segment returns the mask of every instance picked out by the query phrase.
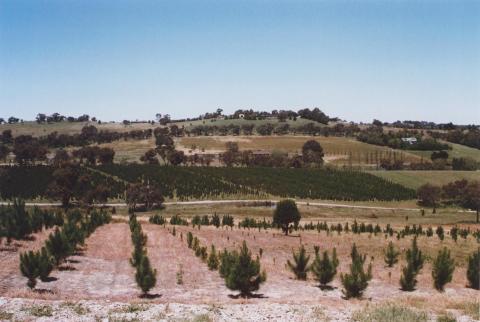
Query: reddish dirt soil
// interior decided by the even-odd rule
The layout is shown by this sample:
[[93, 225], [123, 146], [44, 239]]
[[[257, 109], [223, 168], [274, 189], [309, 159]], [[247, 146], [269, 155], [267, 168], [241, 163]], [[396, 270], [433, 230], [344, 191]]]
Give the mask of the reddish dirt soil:
[[45, 230], [32, 235], [31, 240], [13, 240], [10, 245], [6, 245], [6, 239], [3, 239], [0, 248], [0, 296], [9, 296], [12, 291], [17, 291], [19, 285], [24, 286], [26, 282], [24, 277], [21, 274], [19, 268], [19, 254], [26, 251], [34, 250], [38, 250], [43, 246], [45, 241], [52, 230], [53, 229]]
[[[431, 267], [427, 262], [418, 278], [417, 291], [407, 293], [398, 289], [402, 260], [392, 269], [385, 268], [381, 252], [389, 240], [381, 236], [343, 234], [339, 236], [335, 233], [328, 236], [323, 232], [302, 232], [301, 236], [284, 236], [277, 231], [239, 230], [218, 229], [204, 226], [200, 230], [187, 227], [176, 226], [176, 237], [171, 234], [172, 228], [142, 222], [143, 231], [148, 235], [147, 250], [152, 265], [157, 271], [157, 285], [149, 292], [157, 296], [150, 301], [157, 303], [219, 304], [238, 303], [263, 303], [318, 304], [334, 307], [338, 310], [349, 309], [369, 300], [379, 302], [396, 298], [406, 299], [410, 297], [464, 300], [470, 301], [478, 296], [478, 291], [466, 288], [465, 267], [456, 267], [452, 283], [447, 284], [445, 293], [438, 293], [432, 286]], [[39, 282], [37, 288], [44, 292], [31, 292], [26, 286], [26, 279], [21, 276], [18, 269], [18, 253], [1, 252], [2, 262], [0, 273], [0, 295], [10, 297], [24, 297], [67, 300], [92, 299], [130, 302], [139, 300], [140, 292], [135, 283], [134, 270], [129, 261], [132, 248], [128, 223], [119, 222], [99, 227], [88, 239], [83, 249], [83, 254], [72, 256], [63, 266], [74, 268], [70, 270], [55, 270], [52, 274], [57, 280], [46, 283]], [[198, 237], [202, 246], [216, 245], [217, 251], [236, 248], [245, 240], [255, 257], [263, 249], [261, 264], [267, 275], [267, 280], [257, 293], [263, 297], [245, 300], [231, 297], [237, 292], [228, 290], [218, 272], [208, 270], [207, 265], [194, 255], [193, 251], [187, 247], [186, 236], [188, 230]], [[293, 279], [293, 275], [286, 267], [287, 260], [291, 258], [292, 249], [296, 249], [301, 243], [305, 245], [313, 260], [313, 245], [319, 245], [321, 250], [336, 247], [340, 262], [339, 273], [332, 282], [333, 290], [321, 290], [314, 280], [300, 281]], [[373, 261], [373, 277], [362, 300], [342, 300], [340, 272], [347, 272], [350, 262], [349, 254], [353, 240], [358, 244], [360, 252], [376, 257]], [[21, 242], [21, 249], [40, 249], [47, 234], [45, 232], [38, 235], [34, 242]], [[411, 238], [394, 242], [401, 250], [409, 247]], [[419, 240], [419, 246], [438, 243], [438, 239], [422, 239]], [[181, 265], [183, 272], [183, 284], [177, 284], [177, 275]]]

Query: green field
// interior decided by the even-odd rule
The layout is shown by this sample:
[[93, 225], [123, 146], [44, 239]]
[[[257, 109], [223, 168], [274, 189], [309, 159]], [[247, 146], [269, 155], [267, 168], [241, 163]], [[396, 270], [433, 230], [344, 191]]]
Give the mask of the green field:
[[408, 187], [415, 189], [426, 183], [430, 183], [436, 185], [443, 185], [456, 180], [466, 179], [469, 180], [480, 180], [480, 171], [452, 171], [448, 170], [444, 171], [414, 171], [402, 170], [400, 171], [369, 171], [369, 173], [402, 185]]
[[[462, 145], [449, 142], [445, 142], [453, 148], [451, 150], [447, 151], [449, 155], [449, 162], [454, 158], [469, 158], [474, 160], [480, 163], [480, 150]], [[429, 161], [432, 151], [408, 151], [414, 154], [420, 156]]]

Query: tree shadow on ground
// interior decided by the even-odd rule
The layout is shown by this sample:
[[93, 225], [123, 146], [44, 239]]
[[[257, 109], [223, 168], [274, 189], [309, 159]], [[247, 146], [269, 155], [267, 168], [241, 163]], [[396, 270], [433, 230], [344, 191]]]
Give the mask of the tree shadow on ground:
[[337, 289], [337, 287], [329, 286], [331, 285], [319, 285], [318, 287], [323, 291], [331, 291]]
[[242, 298], [246, 299], [247, 298], [262, 298], [260, 299], [269, 298], [263, 294], [255, 293], [254, 295], [253, 293], [251, 294], [244, 295], [240, 294], [229, 294], [228, 296], [233, 299], [237, 299]]
[[58, 280], [58, 278], [50, 276], [49, 276], [43, 280], [41, 281], [46, 283], [56, 281]]
[[51, 290], [47, 289], [35, 289], [33, 290], [35, 293], [44, 294], [53, 294], [55, 293]]
[[152, 299], [159, 298], [163, 295], [159, 294], [142, 294], [138, 297], [145, 299]]
[[75, 267], [68, 265], [65, 265], [58, 267], [58, 270], [61, 271], [75, 271], [76, 269]]
[[66, 262], [74, 264], [77, 264], [81, 262], [79, 260], [71, 259], [67, 259]]

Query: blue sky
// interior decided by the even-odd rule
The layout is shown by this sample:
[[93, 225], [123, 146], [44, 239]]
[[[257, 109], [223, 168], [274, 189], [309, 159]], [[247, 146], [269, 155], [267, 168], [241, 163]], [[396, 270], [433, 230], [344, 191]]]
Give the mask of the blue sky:
[[229, 113], [239, 108], [270, 109], [319, 107], [330, 115], [357, 121], [371, 121], [374, 117], [386, 121], [411, 119], [463, 123], [480, 123], [480, 1], [226, 1], [128, 1], [20, 0], [12, 1], [0, 0], [0, 117], [14, 115], [31, 120], [38, 112], [77, 115], [84, 113], [96, 116], [103, 120], [152, 119], [156, 113], [169, 113], [174, 117], [195, 116], [221, 107]]

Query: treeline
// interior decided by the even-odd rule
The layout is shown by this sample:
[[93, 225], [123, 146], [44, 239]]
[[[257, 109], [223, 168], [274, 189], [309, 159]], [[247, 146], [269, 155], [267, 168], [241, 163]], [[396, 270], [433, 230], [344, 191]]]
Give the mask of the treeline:
[[[214, 226], [217, 228], [226, 226], [230, 227], [234, 227], [234, 220], [232, 216], [227, 214], [223, 215], [220, 220], [220, 216], [215, 213], [214, 215], [210, 216], [206, 215], [202, 216], [197, 215], [192, 218], [191, 223], [193, 227], [198, 226]], [[188, 226], [189, 222], [178, 215], [175, 215], [170, 218], [169, 225], [177, 225]], [[155, 224], [160, 225], [164, 225], [168, 222], [164, 217], [158, 214], [155, 214], [149, 217], [149, 222]]]
[[[381, 126], [373, 126], [361, 131], [357, 136], [357, 140], [365, 143], [382, 146], [387, 146], [394, 149], [396, 149], [430, 151], [448, 150], [452, 148], [447, 144], [441, 143], [433, 138], [425, 138], [423, 133], [416, 130], [405, 130], [396, 132], [392, 131], [385, 132]], [[416, 141], [405, 141], [404, 138], [414, 138]]]
[[432, 132], [431, 135], [436, 138], [446, 140], [446, 141], [463, 145], [478, 149], [480, 149], [480, 129], [473, 126], [465, 130], [458, 129], [444, 133], [440, 132]]
[[283, 135], [292, 134], [306, 135], [341, 136], [352, 136], [359, 131], [358, 125], [351, 125], [337, 124], [331, 127], [311, 122], [292, 127], [289, 123], [281, 123], [277, 124], [271, 123], [266, 123], [258, 125], [248, 123], [240, 125], [235, 124], [221, 125], [198, 125], [188, 129], [183, 129], [179, 132], [179, 136], [211, 136], [215, 135], [220, 136], [232, 136], [245, 135], [243, 136], [258, 135], [266, 136], [273, 135]]
[[59, 267], [61, 263], [76, 252], [78, 245], [83, 245], [85, 240], [94, 232], [97, 227], [110, 222], [111, 216], [103, 210], [101, 211], [94, 210], [84, 215], [78, 210], [74, 210], [66, 214], [67, 219], [60, 230], [58, 227], [51, 233], [40, 251], [29, 251], [20, 254], [20, 271], [28, 280], [27, 285], [33, 289], [36, 284], [36, 279], [39, 278], [43, 281], [48, 281], [49, 275], [55, 267]]
[[57, 167], [37, 165], [39, 166], [10, 166], [0, 167], [0, 197], [4, 200], [12, 200], [15, 198], [20, 198], [30, 200], [42, 198], [62, 201], [63, 205], [67, 207], [73, 202], [80, 204], [88, 205], [94, 202], [102, 203], [111, 198], [124, 198], [125, 186], [123, 183], [102, 174], [74, 164], [66, 163], [61, 166]]
[[442, 205], [454, 205], [469, 209], [476, 211], [477, 218], [476, 221], [479, 222], [480, 199], [480, 181], [469, 181], [464, 179], [451, 182], [442, 186], [438, 186], [427, 183], [418, 188], [417, 195], [420, 205], [433, 208], [433, 212], [435, 213], [438, 206]]

